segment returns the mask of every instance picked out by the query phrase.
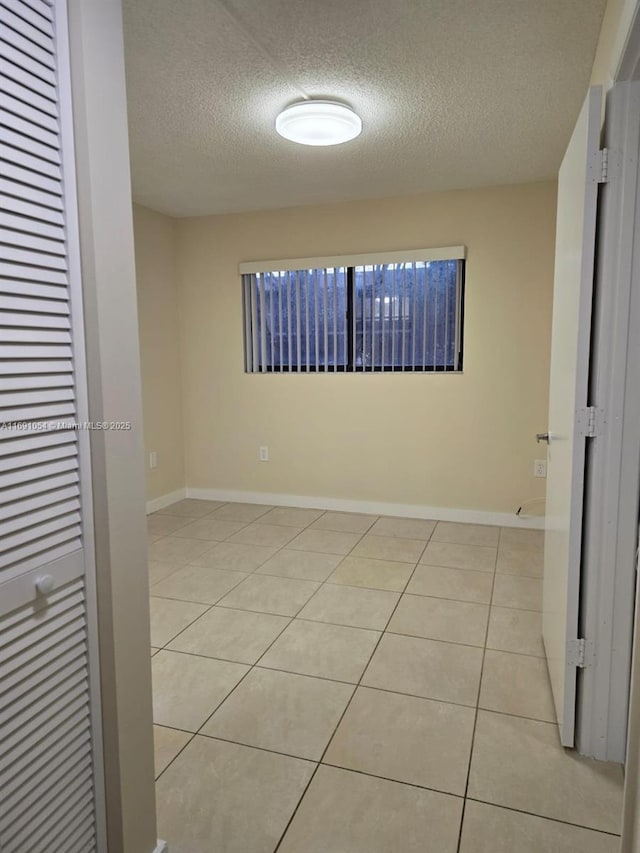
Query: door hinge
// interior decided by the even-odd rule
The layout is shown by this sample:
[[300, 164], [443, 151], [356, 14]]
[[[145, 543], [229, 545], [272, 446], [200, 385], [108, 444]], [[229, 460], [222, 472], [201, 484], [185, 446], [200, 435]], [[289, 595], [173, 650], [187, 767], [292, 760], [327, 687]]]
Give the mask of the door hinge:
[[601, 159], [601, 171], [600, 176], [599, 183], [607, 183], [608, 179], [608, 169], [609, 149], [605, 147], [600, 151]]
[[567, 641], [567, 664], [581, 668], [585, 667], [585, 639], [576, 639]]
[[591, 438], [601, 436], [603, 427], [603, 410], [593, 406], [589, 406], [576, 410], [576, 421], [579, 435]]

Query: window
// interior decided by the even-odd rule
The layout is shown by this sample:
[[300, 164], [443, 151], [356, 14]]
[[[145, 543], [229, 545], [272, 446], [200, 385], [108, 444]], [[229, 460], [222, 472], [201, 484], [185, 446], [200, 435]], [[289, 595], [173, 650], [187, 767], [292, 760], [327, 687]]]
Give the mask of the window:
[[245, 330], [245, 368], [247, 372], [408, 371], [461, 371], [464, 269], [464, 249], [446, 249], [327, 259], [321, 258], [242, 264]]

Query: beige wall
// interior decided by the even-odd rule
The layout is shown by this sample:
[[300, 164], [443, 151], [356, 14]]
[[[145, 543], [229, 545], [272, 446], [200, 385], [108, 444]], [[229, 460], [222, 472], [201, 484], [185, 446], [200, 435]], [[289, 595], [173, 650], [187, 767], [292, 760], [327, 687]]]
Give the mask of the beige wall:
[[[533, 459], [545, 456], [533, 435], [546, 428], [555, 222], [555, 183], [542, 183], [326, 206], [181, 220], [177, 221], [181, 312], [186, 477], [189, 487], [275, 493], [490, 511], [514, 511], [523, 500], [544, 494], [544, 481], [532, 478]], [[465, 244], [468, 251], [465, 309], [465, 369], [463, 375], [422, 374], [248, 375], [243, 372], [241, 285], [237, 270], [239, 261], [450, 245]], [[258, 445], [269, 445], [271, 462], [258, 462]]]
[[[176, 247], [175, 220], [141, 206], [134, 205], [134, 226], [143, 403], [146, 482], [147, 499], [151, 500], [183, 488], [185, 483], [178, 316], [179, 310], [176, 274]], [[149, 469], [149, 454], [152, 450], [157, 453], [158, 465], [156, 469]]]

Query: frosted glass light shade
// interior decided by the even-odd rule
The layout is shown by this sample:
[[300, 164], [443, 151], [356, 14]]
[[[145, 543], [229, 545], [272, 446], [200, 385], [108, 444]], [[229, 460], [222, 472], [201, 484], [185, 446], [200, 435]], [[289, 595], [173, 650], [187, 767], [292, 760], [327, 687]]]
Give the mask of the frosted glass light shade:
[[339, 144], [352, 140], [359, 135], [362, 129], [362, 122], [359, 116], [349, 107], [341, 103], [331, 101], [309, 100], [295, 103], [284, 109], [276, 119], [276, 130], [280, 135], [289, 140], [303, 145], [320, 146], [327, 146]]

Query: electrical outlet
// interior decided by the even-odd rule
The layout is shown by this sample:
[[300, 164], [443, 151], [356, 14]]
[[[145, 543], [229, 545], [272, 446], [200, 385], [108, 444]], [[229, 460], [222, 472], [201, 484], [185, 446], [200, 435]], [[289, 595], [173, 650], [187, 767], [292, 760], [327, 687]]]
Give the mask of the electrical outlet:
[[260, 461], [269, 461], [269, 448], [266, 446], [259, 446], [259, 457]]
[[547, 474], [547, 461], [538, 459], [534, 461], [534, 477], [539, 478], [546, 478]]
[[158, 460], [156, 451], [151, 451], [149, 454], [149, 469], [153, 469], [157, 468]]

